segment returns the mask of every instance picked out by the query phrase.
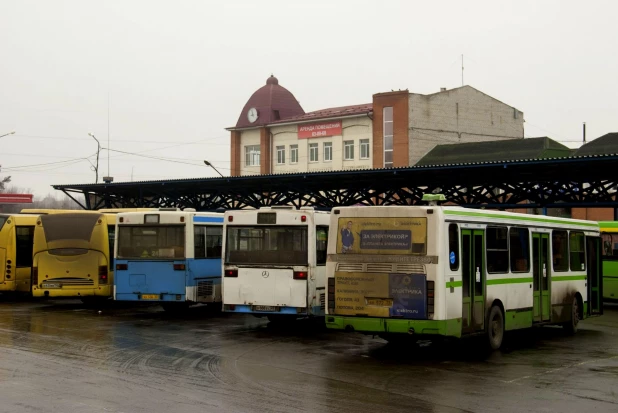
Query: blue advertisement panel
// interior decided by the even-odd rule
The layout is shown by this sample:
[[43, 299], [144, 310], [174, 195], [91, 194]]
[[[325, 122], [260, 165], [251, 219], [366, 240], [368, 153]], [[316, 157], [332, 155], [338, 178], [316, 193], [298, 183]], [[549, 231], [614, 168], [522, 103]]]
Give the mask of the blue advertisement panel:
[[389, 291], [393, 301], [390, 311], [390, 316], [412, 319], [422, 319], [426, 318], [426, 276], [417, 274], [389, 274]]

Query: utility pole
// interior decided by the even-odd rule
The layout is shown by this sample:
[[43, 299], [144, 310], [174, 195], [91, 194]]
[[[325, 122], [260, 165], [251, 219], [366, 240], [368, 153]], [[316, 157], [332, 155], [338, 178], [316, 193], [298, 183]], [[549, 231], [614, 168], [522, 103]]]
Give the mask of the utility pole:
[[586, 122], [583, 122], [583, 144], [586, 144]]
[[461, 58], [461, 63], [462, 79], [462, 86], [464, 86], [464, 56], [462, 53]]
[[95, 183], [98, 183], [98, 174], [99, 160], [99, 156], [101, 147], [100, 143], [96, 137], [91, 133], [88, 133], [88, 135], [92, 137], [97, 143], [98, 148], [97, 149], [97, 157], [95, 169]]

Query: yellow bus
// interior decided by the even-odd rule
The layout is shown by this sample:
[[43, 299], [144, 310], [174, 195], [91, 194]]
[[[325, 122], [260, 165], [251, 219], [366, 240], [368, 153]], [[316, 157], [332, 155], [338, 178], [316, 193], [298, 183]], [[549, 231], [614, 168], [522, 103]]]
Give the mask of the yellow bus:
[[31, 289], [32, 277], [33, 237], [37, 216], [30, 215], [10, 214], [0, 214], [0, 263], [3, 269], [0, 273], [0, 292], [17, 292], [30, 293]]
[[70, 212], [51, 213], [39, 215], [34, 232], [33, 263], [33, 288], [32, 293], [34, 297], [67, 298], [80, 298], [84, 300], [111, 297], [113, 288], [113, 251], [116, 214], [108, 213], [104, 214], [96, 211], [76, 211]]

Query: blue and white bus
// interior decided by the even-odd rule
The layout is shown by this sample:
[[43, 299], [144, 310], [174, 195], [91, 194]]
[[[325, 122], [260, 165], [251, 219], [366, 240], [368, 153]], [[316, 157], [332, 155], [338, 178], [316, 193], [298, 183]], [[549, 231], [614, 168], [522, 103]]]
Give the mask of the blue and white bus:
[[202, 213], [191, 210], [129, 212], [118, 214], [116, 220], [116, 240], [115, 245], [116, 269], [114, 285], [114, 299], [120, 301], [129, 301], [159, 303], [167, 310], [181, 309], [197, 303], [221, 303], [221, 263], [223, 214], [213, 213]]

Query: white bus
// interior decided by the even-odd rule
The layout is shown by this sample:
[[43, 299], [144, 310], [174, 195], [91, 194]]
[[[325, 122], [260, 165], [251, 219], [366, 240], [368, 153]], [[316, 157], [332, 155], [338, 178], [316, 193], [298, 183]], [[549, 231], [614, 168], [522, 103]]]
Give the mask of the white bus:
[[196, 303], [216, 303], [220, 309], [221, 297], [221, 262], [223, 214], [206, 212], [160, 210], [119, 213], [116, 217], [116, 223], [114, 299], [120, 301], [136, 301], [158, 303], [166, 310], [179, 310]]
[[326, 324], [328, 328], [374, 334], [391, 341], [427, 338], [442, 336], [459, 337], [469, 334], [485, 334], [490, 347], [496, 349], [501, 346], [505, 331], [529, 327], [535, 324], [560, 324], [574, 334], [580, 319], [603, 312], [599, 288], [601, 279], [600, 258], [600, 235], [598, 223], [587, 221], [493, 211], [485, 211], [432, 205], [420, 206], [343, 207], [332, 209], [327, 268], [327, 307]]
[[227, 312], [250, 313], [259, 316], [266, 316], [272, 321], [292, 320], [301, 317], [324, 315], [326, 253], [328, 237], [329, 214], [306, 208], [298, 210], [287, 207], [269, 207], [256, 210], [244, 210], [226, 211], [224, 220], [223, 263], [223, 310]]

